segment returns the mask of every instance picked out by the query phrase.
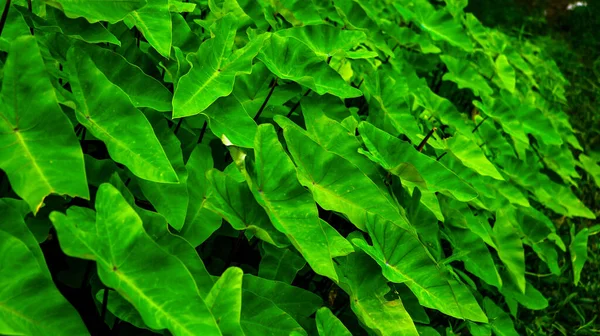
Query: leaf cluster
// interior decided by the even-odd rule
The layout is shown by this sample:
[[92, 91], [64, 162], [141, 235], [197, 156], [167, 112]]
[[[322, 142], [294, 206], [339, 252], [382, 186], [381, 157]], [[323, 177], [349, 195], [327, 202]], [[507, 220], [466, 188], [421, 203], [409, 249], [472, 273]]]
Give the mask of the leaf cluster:
[[465, 10], [466, 0], [447, 0], [443, 4], [420, 0], [262, 0], [180, 1], [176, 0], [6, 1], [0, 24], [1, 105], [0, 116], [0, 168], [3, 172], [0, 211], [0, 334], [64, 335], [153, 333], [180, 335], [410, 335], [432, 334], [517, 335], [513, 320], [526, 310], [544, 310], [550, 303], [532, 281], [543, 272], [578, 283], [587, 257], [587, 239], [600, 231], [597, 226], [572, 231], [568, 240], [558, 232], [553, 217], [597, 218], [573, 193], [580, 180], [577, 166], [598, 178], [598, 156], [572, 155], [572, 149], [583, 150], [565, 113], [567, 81], [541, 47], [486, 27]]

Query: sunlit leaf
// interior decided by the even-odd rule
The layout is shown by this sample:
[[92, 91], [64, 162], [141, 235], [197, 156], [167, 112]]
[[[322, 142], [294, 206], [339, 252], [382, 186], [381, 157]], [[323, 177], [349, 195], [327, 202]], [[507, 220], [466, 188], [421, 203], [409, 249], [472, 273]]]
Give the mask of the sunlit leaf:
[[2, 105], [0, 127], [0, 140], [3, 144], [0, 156], [0, 167], [7, 175], [12, 187], [18, 195], [26, 201], [34, 213], [38, 212], [45, 198], [51, 194], [69, 195], [75, 197], [90, 198], [87, 186], [82, 151], [73, 132], [71, 123], [61, 110], [35, 38], [31, 37], [20, 37], [11, 43], [9, 55], [3, 68], [3, 76], [1, 96]]

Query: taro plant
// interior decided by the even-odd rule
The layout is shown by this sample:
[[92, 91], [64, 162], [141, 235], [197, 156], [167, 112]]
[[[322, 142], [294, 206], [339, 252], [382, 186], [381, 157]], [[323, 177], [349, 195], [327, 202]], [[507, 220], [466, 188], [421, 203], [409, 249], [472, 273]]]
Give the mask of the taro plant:
[[581, 166], [600, 184], [598, 157], [571, 154], [573, 149], [582, 150], [564, 111], [566, 81], [554, 63], [536, 44], [484, 27], [473, 15], [465, 13], [466, 0], [449, 0], [433, 4], [426, 0], [256, 0], [5, 1], [0, 22], [1, 77], [0, 166], [3, 172], [0, 207], [0, 335], [164, 334], [191, 335], [518, 335], [513, 321], [524, 311], [546, 309], [549, 300], [535, 287], [536, 276], [568, 277], [577, 285], [586, 260], [588, 236], [598, 233], [598, 225], [572, 231], [571, 236], [561, 236], [553, 219], [579, 217], [593, 219], [597, 216], [573, 195], [580, 177], [575, 168]]

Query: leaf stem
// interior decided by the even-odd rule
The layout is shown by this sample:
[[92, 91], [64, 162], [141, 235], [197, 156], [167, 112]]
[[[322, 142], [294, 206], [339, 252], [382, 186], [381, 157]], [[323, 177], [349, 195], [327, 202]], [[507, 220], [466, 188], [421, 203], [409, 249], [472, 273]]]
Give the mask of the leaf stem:
[[174, 132], [174, 134], [177, 134], [179, 130], [183, 120], [183, 118], [180, 118], [178, 122], [175, 127]]
[[480, 126], [487, 120], [489, 116], [486, 115], [483, 119], [483, 120], [480, 121], [473, 130], [472, 133], [475, 133]]
[[424, 139], [420, 142], [417, 148], [418, 151], [421, 152], [422, 152], [423, 149], [428, 140], [433, 134], [437, 129], [436, 127], [433, 127], [428, 133]]
[[270, 84], [270, 90], [267, 95], [267, 96], [262, 104], [259, 109], [257, 113], [254, 118], [254, 121], [257, 121], [260, 116], [267, 105], [269, 100], [272, 95], [274, 90], [277, 85], [277, 78], [276, 78], [272, 80]]
[[11, 0], [7, 0], [5, 4], [4, 11], [3, 9], [2, 15], [0, 18], [0, 37], [6, 23], [8, 13], [10, 8]]
[[312, 90], [310, 89], [309, 88], [292, 108], [286, 116], [287, 118], [291, 117], [291, 116], [293, 113], [299, 106], [301, 102], [302, 98], [303, 97], [307, 96]]
[[204, 134], [205, 134], [207, 126], [207, 121], [205, 121], [203, 125], [201, 130], [200, 135], [197, 141], [197, 144], [200, 144], [202, 142]]
[[106, 310], [107, 312], [108, 296], [109, 290], [106, 286], [104, 289], [102, 304], [101, 313], [101, 320], [105, 322]]

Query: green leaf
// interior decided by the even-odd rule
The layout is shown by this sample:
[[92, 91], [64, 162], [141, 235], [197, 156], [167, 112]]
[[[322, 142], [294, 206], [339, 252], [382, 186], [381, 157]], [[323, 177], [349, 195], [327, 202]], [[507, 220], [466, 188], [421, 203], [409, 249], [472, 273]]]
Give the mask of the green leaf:
[[516, 76], [514, 68], [510, 64], [506, 56], [502, 54], [497, 57], [495, 62], [496, 68], [496, 72], [500, 81], [502, 87], [512, 93], [516, 92], [515, 91], [516, 81]]
[[143, 7], [146, 5], [146, 0], [129, 0], [125, 1], [121, 0], [96, 0], [91, 2], [79, 0], [50, 0], [50, 5], [54, 6], [64, 11], [67, 17], [72, 18], [85, 17], [89, 22], [107, 21], [110, 23], [115, 23], [122, 20], [126, 16], [133, 11]]
[[229, 267], [217, 281], [205, 299], [205, 301], [215, 318], [223, 335], [239, 335], [244, 336], [240, 323], [240, 319], [242, 307], [242, 281], [243, 271], [235, 267]]
[[228, 14], [217, 21], [212, 31], [215, 37], [204, 42], [196, 52], [188, 55], [187, 60], [191, 65], [191, 69], [186, 75], [182, 76], [176, 89], [173, 100], [173, 117], [178, 118], [194, 115], [202, 112], [220, 97], [228, 96], [232, 92], [235, 80], [238, 75], [251, 73], [252, 61], [259, 51], [269, 34], [262, 34], [251, 40], [244, 47], [232, 52], [237, 26], [235, 16]]
[[450, 238], [456, 252], [455, 253], [467, 252], [467, 254], [461, 258], [464, 263], [466, 270], [475, 275], [490, 285], [501, 288], [502, 284], [502, 280], [499, 274], [489, 250], [482, 239], [474, 233], [472, 231], [453, 227], [446, 231]]
[[316, 318], [316, 323], [319, 336], [349, 336], [353, 335], [350, 332], [336, 316], [326, 307], [322, 307], [317, 311]]
[[0, 217], [4, 219], [0, 224], [0, 229], [8, 234], [21, 241], [29, 250], [38, 262], [40, 270], [40, 272], [48, 278], [52, 278], [46, 264], [44, 256], [35, 237], [28, 227], [24, 220], [24, 214], [28, 212], [29, 208], [25, 208], [26, 204], [23, 204], [21, 212], [15, 205], [14, 199], [2, 198], [0, 201]]
[[86, 179], [83, 156], [70, 122], [61, 110], [35, 38], [31, 37], [18, 37], [11, 43], [8, 57], [4, 66], [1, 96], [2, 104], [0, 127], [0, 141], [4, 144], [0, 153], [0, 168], [6, 173], [14, 192], [27, 202], [35, 215], [43, 205], [44, 199], [51, 194], [59, 194], [90, 199]]
[[265, 211], [254, 198], [252, 193], [245, 181], [237, 181], [231, 176], [214, 169], [207, 172], [207, 178], [214, 190], [207, 202], [206, 207], [225, 219], [235, 230], [248, 230], [258, 238], [273, 245], [281, 247], [287, 246], [290, 243], [287, 237], [276, 229], [270, 221], [269, 217]]
[[283, 37], [291, 37], [300, 40], [306, 45], [318, 56], [324, 60], [331, 56], [336, 56], [347, 57], [352, 54], [351, 50], [367, 39], [365, 32], [353, 30], [344, 30], [328, 25], [310, 25], [308, 26], [296, 27], [277, 31], [276, 35]]
[[442, 265], [438, 263], [432, 258], [427, 249], [413, 232], [403, 229], [387, 221], [371, 216], [367, 224], [367, 229], [374, 245], [370, 245], [362, 238], [356, 238], [351, 241], [374, 259], [383, 270], [383, 275], [389, 280], [396, 283], [405, 283], [417, 297], [422, 306], [438, 310], [445, 314], [458, 318], [466, 319], [477, 322], [487, 322], [487, 318], [483, 312], [472, 294], [466, 286], [452, 278], [450, 272]]
[[306, 262], [300, 255], [288, 248], [278, 248], [269, 244], [261, 244], [261, 259], [258, 272], [258, 276], [265, 279], [280, 281], [289, 284], [291, 284], [299, 270], [303, 268], [306, 264]]
[[412, 2], [413, 8], [408, 8], [403, 4], [407, 1], [401, 1], [393, 4], [397, 11], [408, 20], [412, 20], [423, 30], [428, 32], [435, 41], [445, 41], [468, 52], [473, 52], [473, 47], [472, 43], [461, 24], [454, 20], [449, 11], [445, 8], [437, 10], [428, 2], [423, 0]]
[[[27, 244], [0, 228], [0, 289], [0, 333], [7, 335], [57, 335], [61, 334], [90, 335], [77, 312], [61, 294], [54, 285], [45, 264], [41, 264]], [[23, 222], [21, 218], [12, 216], [3, 218], [3, 220], [15, 226], [15, 220]], [[39, 247], [35, 246], [36, 251], [41, 254]]]
[[188, 173], [187, 190], [189, 197], [189, 202], [187, 208], [184, 225], [180, 233], [183, 237], [191, 243], [194, 247], [198, 246], [207, 239], [215, 231], [221, 226], [222, 219], [216, 214], [207, 208], [207, 199], [212, 191], [209, 182], [206, 177], [206, 173], [213, 168], [213, 161], [210, 147], [198, 143], [194, 148], [186, 164], [186, 169]]
[[489, 298], [485, 297], [483, 301], [483, 305], [487, 315], [490, 320], [491, 329], [496, 335], [503, 336], [515, 336], [519, 335], [515, 329], [513, 322], [509, 315], [505, 312], [499, 307]]
[[572, 239], [571, 243], [569, 246], [569, 251], [570, 253], [574, 276], [574, 284], [577, 285], [580, 279], [582, 269], [587, 260], [588, 256], [587, 247], [589, 232], [588, 228], [584, 228], [577, 233]]
[[[145, 233], [140, 217], [127, 203], [119, 191], [109, 184], [102, 184], [97, 192], [96, 203], [97, 214], [95, 225], [89, 220], [83, 228], [76, 226], [70, 216], [70, 211], [78, 211], [76, 207], [65, 214], [54, 212], [49, 216], [56, 228], [62, 250], [70, 256], [93, 260], [97, 263], [98, 274], [103, 283], [119, 292], [137, 309], [147, 325], [153, 329], [168, 329], [176, 335], [196, 335], [200, 333], [208, 335], [221, 335], [214, 318], [198, 293], [195, 282], [181, 261], [161, 248]], [[152, 265], [150, 269], [140, 270], [138, 265]], [[165, 292], [163, 288], [170, 288], [171, 292]], [[121, 242], [116, 247], [112, 242]]]
[[516, 301], [520, 304], [529, 309], [534, 310], [542, 310], [548, 307], [548, 300], [536, 289], [527, 281], [524, 294], [520, 289], [518, 289], [512, 280], [512, 277], [506, 272], [502, 272], [501, 274], [503, 281], [503, 286], [500, 291], [507, 299], [511, 299]]
[[390, 291], [386, 279], [381, 275], [377, 265], [365, 253], [357, 252], [340, 259], [340, 263], [337, 268], [339, 279], [338, 285], [350, 296], [350, 307], [362, 323], [379, 335], [419, 335], [411, 318], [405, 309], [400, 299], [389, 301], [384, 296]]
[[[107, 310], [121, 320], [131, 324], [136, 327], [142, 329], [149, 329], [144, 323], [142, 318], [133, 306], [118, 293], [112, 290], [109, 290], [106, 304]], [[106, 289], [104, 289], [97, 292], [96, 297], [97, 302], [103, 302], [104, 298], [104, 293]]]
[[257, 127], [256, 123], [242, 104], [232, 95], [225, 97], [217, 100], [202, 113], [208, 118], [211, 132], [216, 136], [224, 141], [236, 146], [248, 148], [252, 148], [256, 132]]
[[301, 335], [307, 335], [306, 331], [288, 314], [271, 301], [250, 291], [244, 290], [241, 298], [243, 303], [241, 317], [241, 325], [246, 336], [251, 336], [278, 335], [291, 335], [293, 332]]
[[108, 80], [125, 92], [135, 107], [148, 107], [161, 112], [172, 111], [171, 105], [172, 94], [162, 83], [145, 73], [142, 69], [126, 60], [123, 56], [104, 48], [89, 46], [85, 46], [84, 50], [88, 53], [97, 68], [101, 70]]
[[516, 283], [518, 289], [524, 294], [526, 285], [525, 276], [525, 256], [522, 242], [516, 229], [513, 225], [516, 220], [512, 211], [498, 210], [496, 213], [496, 220], [493, 229], [493, 239], [500, 258], [506, 266], [508, 271], [512, 278]]
[[172, 39], [172, 28], [171, 15], [169, 9], [169, 0], [147, 0], [146, 5], [130, 13], [129, 16], [133, 21], [136, 27], [146, 39], [151, 46], [163, 56], [167, 58], [170, 58]]
[[493, 93], [493, 89], [488, 84], [486, 79], [476, 70], [476, 66], [467, 60], [455, 58], [447, 55], [441, 55], [440, 57], [449, 70], [450, 71], [443, 76], [443, 80], [449, 80], [455, 82], [460, 89], [467, 88], [473, 90], [474, 94], [478, 96], [481, 95], [489, 95]]
[[266, 211], [275, 228], [286, 235], [316, 273], [326, 276], [332, 279], [337, 279], [333, 265], [332, 258], [346, 254], [351, 249], [348, 242], [342, 239], [338, 242], [332, 243], [326, 228], [327, 223], [320, 221], [317, 208], [311, 196], [296, 179], [295, 167], [279, 142], [273, 126], [269, 124], [262, 124], [258, 129], [254, 144], [255, 152], [253, 161], [245, 159], [245, 154], [232, 154], [239, 168], [245, 176], [247, 182], [256, 200]]
[[581, 163], [582, 168], [592, 177], [595, 182], [596, 186], [600, 187], [600, 165], [597, 164], [598, 160], [595, 160], [589, 157], [584, 154], [580, 154], [578, 158]]
[[366, 122], [362, 122], [359, 126], [359, 132], [371, 154], [383, 168], [402, 179], [405, 175], [401, 173], [405, 164], [410, 163], [420, 178], [424, 181], [424, 185], [416, 184], [422, 189], [434, 192], [441, 192], [452, 196], [458, 200], [466, 202], [471, 200], [477, 196], [477, 192], [463, 180], [450, 170], [432, 158], [415, 150], [414, 147], [398, 139]]
[[361, 96], [361, 92], [345, 83], [338, 73], [327, 65], [321, 57], [317, 56], [310, 48], [298, 39], [290, 37], [283, 37], [273, 34], [260, 51], [258, 57], [267, 67], [273, 74], [282, 79], [294, 81], [309, 88], [320, 95], [327, 93], [343, 98], [349, 98]]
[[456, 134], [447, 141], [448, 148], [454, 156], [458, 159], [467, 167], [475, 171], [484, 176], [489, 176], [497, 180], [504, 180], [503, 176], [499, 173], [494, 164], [489, 161], [477, 144], [461, 134]]
[[126, 165], [136, 176], [150, 181], [166, 183], [178, 183], [178, 178], [153, 130], [151, 125], [143, 114], [133, 106], [127, 95], [123, 91], [108, 80], [85, 53], [72, 48], [68, 54], [68, 62], [71, 84], [78, 107], [76, 111], [77, 120], [99, 139], [104, 141], [113, 160]]
[[90, 24], [87, 20], [82, 18], [74, 19], [69, 19], [60, 11], [47, 6], [46, 19], [51, 22], [55, 22], [65, 35], [80, 39], [89, 43], [111, 43], [115, 45], [121, 45], [120, 41], [100, 23]]
[[[400, 209], [387, 198], [382, 190], [354, 165], [340, 156], [326, 150], [311, 139], [296, 125], [287, 119], [275, 117], [275, 121], [284, 129], [284, 136], [290, 152], [298, 168], [298, 178], [301, 184], [308, 188], [319, 205], [326, 210], [331, 210], [343, 213], [355, 225], [361, 230], [365, 230], [368, 216], [377, 215], [390, 221], [399, 226], [406, 228], [410, 225]], [[319, 165], [311, 164], [319, 161]], [[366, 198], [370, 202], [363, 202]]]
[[154, 127], [154, 131], [177, 175], [179, 182], [178, 184], [170, 184], [154, 182], [140, 179], [138, 182], [142, 192], [158, 212], [165, 217], [170, 225], [178, 231], [183, 227], [187, 212], [189, 199], [187, 181], [188, 177], [188, 173], [184, 164], [183, 159], [180, 142], [167, 125], [166, 120], [160, 120]]
[[302, 113], [309, 136], [322, 147], [326, 150], [341, 156], [359, 168], [366, 175], [376, 182], [380, 177], [381, 173], [376, 165], [359, 153], [359, 149], [363, 147], [359, 138], [354, 135], [354, 130], [350, 131], [341, 123], [329, 117], [324, 112], [331, 111], [334, 102], [341, 105], [341, 101], [337, 100], [324, 100], [322, 97], [314, 98], [307, 97], [302, 99], [301, 103]]
[[289, 285], [282, 282], [269, 280], [254, 276], [246, 273], [243, 280], [243, 292], [250, 292], [275, 304], [280, 309], [291, 316], [296, 321], [301, 323], [314, 313], [322, 304], [322, 300], [318, 295], [298, 287]]

